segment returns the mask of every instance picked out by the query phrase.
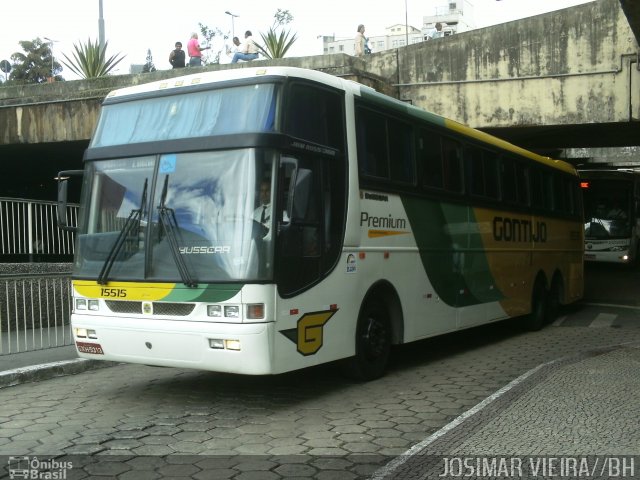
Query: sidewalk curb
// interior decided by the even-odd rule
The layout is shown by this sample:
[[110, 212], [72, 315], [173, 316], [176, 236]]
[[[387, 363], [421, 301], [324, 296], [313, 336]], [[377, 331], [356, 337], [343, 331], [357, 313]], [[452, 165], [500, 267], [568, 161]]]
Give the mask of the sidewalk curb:
[[9, 370], [0, 373], [0, 388], [9, 387], [31, 382], [35, 382], [60, 376], [71, 375], [81, 373], [89, 370], [114, 366], [118, 364], [117, 362], [109, 362], [79, 358], [74, 359], [36, 365]]

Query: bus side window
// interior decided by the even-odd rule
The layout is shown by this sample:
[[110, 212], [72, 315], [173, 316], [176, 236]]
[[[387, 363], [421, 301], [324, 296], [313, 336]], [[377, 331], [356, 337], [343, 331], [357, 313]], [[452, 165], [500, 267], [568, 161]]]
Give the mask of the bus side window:
[[532, 206], [536, 208], [540, 208], [544, 206], [543, 199], [543, 190], [542, 173], [539, 169], [531, 168], [530, 171], [530, 175], [531, 197]]
[[365, 175], [378, 178], [389, 179], [389, 165], [387, 155], [388, 150], [386, 120], [382, 115], [360, 108], [357, 113], [357, 125], [358, 159], [360, 171]]
[[516, 181], [517, 189], [517, 202], [519, 205], [526, 206], [530, 205], [530, 192], [528, 178], [528, 168], [519, 162], [515, 164]]
[[503, 157], [501, 161], [502, 196], [503, 201], [512, 204], [517, 203], [517, 188], [516, 165], [510, 159]]
[[344, 147], [344, 128], [343, 97], [341, 93], [317, 86], [300, 83], [295, 83], [290, 86], [288, 96], [287, 115], [285, 121], [285, 132], [293, 136], [331, 147], [343, 151]]
[[444, 188], [451, 192], [462, 193], [463, 189], [463, 148], [461, 143], [449, 138], [442, 138], [442, 146], [444, 169]]
[[419, 153], [419, 161], [422, 167], [422, 185], [439, 189], [443, 188], [443, 174], [442, 155], [440, 142], [440, 138], [437, 134], [422, 129], [419, 134], [418, 143]]
[[391, 177], [392, 181], [404, 183], [415, 184], [415, 170], [413, 150], [413, 130], [410, 124], [391, 118], [388, 120], [389, 150]]

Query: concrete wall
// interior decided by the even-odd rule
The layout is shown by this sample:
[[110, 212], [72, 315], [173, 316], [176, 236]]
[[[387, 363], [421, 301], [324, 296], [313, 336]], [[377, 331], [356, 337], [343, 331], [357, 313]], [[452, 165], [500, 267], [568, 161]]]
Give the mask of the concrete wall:
[[[266, 65], [287, 65], [319, 70], [367, 84], [384, 93], [477, 128], [496, 129], [582, 125], [624, 125], [626, 137], [617, 142], [629, 146], [629, 138], [640, 137], [640, 71], [638, 67], [638, 43], [619, 0], [599, 0], [595, 2], [551, 13], [358, 58], [344, 54], [326, 55], [204, 67], [208, 70]], [[0, 145], [88, 140], [94, 127], [100, 103], [109, 90], [198, 71], [192, 68], [179, 71], [172, 70], [134, 75], [113, 76], [89, 81], [73, 81], [15, 87], [0, 87]]]
[[637, 64], [639, 48], [628, 21], [617, 0], [601, 0], [576, 7], [482, 29], [467, 32], [398, 50], [400, 98], [412, 100], [415, 105], [479, 128], [502, 126], [555, 125], [612, 122], [627, 122], [640, 119], [640, 74]]
[[169, 70], [131, 75], [110, 76], [92, 80], [81, 80], [60, 82], [48, 84], [0, 87], [0, 145], [32, 143], [62, 142], [89, 139], [95, 126], [101, 103], [110, 90], [198, 72], [232, 68], [243, 68], [274, 65], [285, 65], [318, 70], [364, 83], [393, 96], [396, 92], [386, 79], [368, 71], [364, 60], [343, 54], [308, 57], [258, 61], [229, 65], [214, 65], [202, 68], [189, 68], [182, 70]]

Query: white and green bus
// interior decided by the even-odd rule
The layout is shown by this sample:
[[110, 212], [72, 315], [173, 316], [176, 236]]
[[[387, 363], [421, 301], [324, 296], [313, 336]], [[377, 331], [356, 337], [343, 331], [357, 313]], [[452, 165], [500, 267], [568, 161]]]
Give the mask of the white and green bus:
[[633, 265], [638, 263], [640, 255], [640, 171], [621, 169], [587, 169], [579, 171], [584, 200], [585, 234], [585, 262], [604, 262]]
[[[274, 374], [339, 360], [355, 376], [367, 380], [383, 374], [392, 346], [513, 317], [537, 329], [562, 305], [581, 299], [583, 291], [583, 227], [581, 196], [577, 174], [569, 164], [533, 154], [498, 139], [381, 94], [365, 86], [317, 71], [284, 67], [266, 67], [207, 72], [116, 90], [105, 99], [94, 135], [86, 151], [73, 273], [73, 334], [80, 357], [245, 374]], [[64, 208], [69, 172], [60, 172], [60, 206]]]

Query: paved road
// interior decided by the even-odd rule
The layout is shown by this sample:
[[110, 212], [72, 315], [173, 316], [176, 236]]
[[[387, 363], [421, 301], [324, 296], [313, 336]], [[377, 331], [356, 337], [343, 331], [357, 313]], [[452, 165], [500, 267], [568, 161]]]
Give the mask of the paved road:
[[[377, 381], [359, 385], [341, 378], [330, 365], [275, 377], [241, 377], [186, 370], [121, 365], [0, 389], [0, 478], [5, 478], [36, 459], [38, 471], [64, 472], [67, 478], [231, 478], [238, 480], [289, 478], [423, 478], [428, 469], [420, 460], [441, 458], [442, 454], [619, 454], [640, 455], [639, 389], [640, 299], [637, 294], [639, 270], [596, 267], [588, 268], [585, 305], [565, 312], [555, 324], [535, 333], [524, 333], [511, 321], [412, 344], [396, 350], [389, 375]], [[14, 367], [30, 359], [13, 357]], [[56, 349], [63, 358], [70, 349]], [[636, 477], [640, 466], [640, 457], [636, 457]]]
[[640, 341], [636, 309], [590, 306], [568, 313], [562, 322], [536, 333], [524, 333], [511, 321], [412, 344], [396, 350], [390, 374], [377, 381], [360, 385], [343, 379], [329, 366], [273, 377], [243, 377], [185, 370], [124, 365], [0, 389], [0, 455], [46, 458], [57, 456], [58, 460], [75, 462], [74, 478], [92, 478], [99, 473], [114, 478], [165, 478], [169, 477], [259, 479], [291, 477], [302, 478], [366, 478], [521, 375], [542, 364], [608, 346]]

